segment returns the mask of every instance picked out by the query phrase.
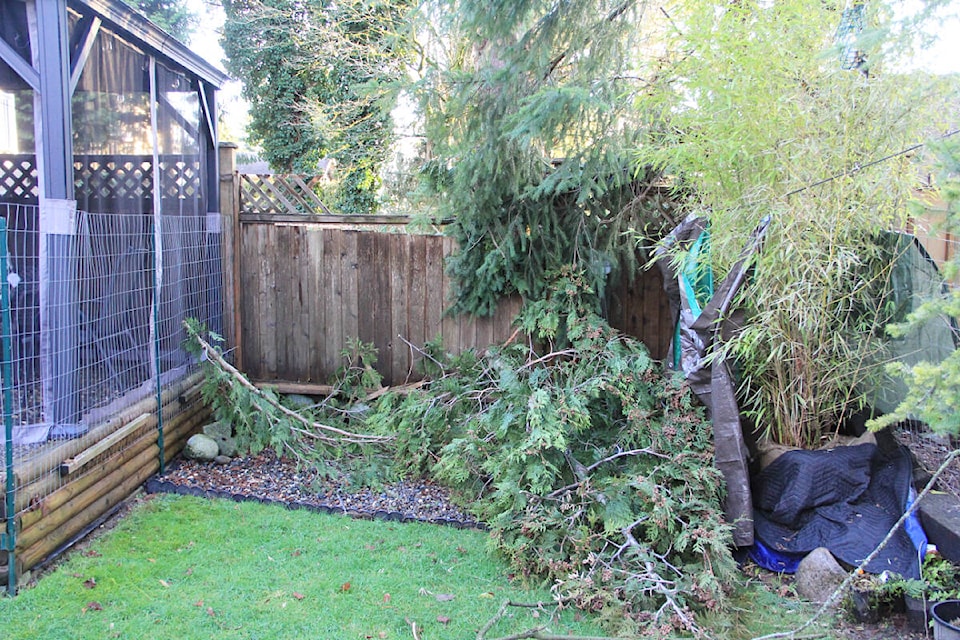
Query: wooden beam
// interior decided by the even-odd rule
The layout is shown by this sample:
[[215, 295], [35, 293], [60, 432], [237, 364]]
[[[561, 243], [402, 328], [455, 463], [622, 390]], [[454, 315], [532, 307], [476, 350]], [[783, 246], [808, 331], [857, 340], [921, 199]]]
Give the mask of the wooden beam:
[[74, 473], [88, 464], [95, 458], [122, 440], [145, 424], [150, 418], [152, 414], [144, 413], [74, 457], [65, 459], [60, 465], [59, 471], [61, 476], [67, 476]]

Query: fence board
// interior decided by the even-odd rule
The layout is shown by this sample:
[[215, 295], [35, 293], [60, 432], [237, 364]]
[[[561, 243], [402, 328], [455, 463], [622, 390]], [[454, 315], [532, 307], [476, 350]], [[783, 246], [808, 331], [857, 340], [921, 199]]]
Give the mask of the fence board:
[[392, 267], [389, 274], [391, 293], [391, 317], [389, 341], [391, 348], [390, 384], [398, 384], [406, 379], [410, 362], [409, 349], [400, 337], [409, 335], [408, 317], [411, 303], [409, 287], [409, 273], [411, 252], [407, 235], [392, 234], [381, 236], [389, 240], [390, 248], [389, 263]]
[[322, 290], [318, 292], [315, 302], [318, 309], [322, 309], [322, 328], [313, 338], [320, 341], [321, 360], [319, 370], [314, 373], [319, 381], [333, 373], [339, 365], [339, 353], [345, 343], [343, 329], [343, 311], [346, 307], [343, 291], [342, 269], [344, 261], [341, 246], [342, 231], [324, 228], [320, 233], [323, 247], [322, 266]]

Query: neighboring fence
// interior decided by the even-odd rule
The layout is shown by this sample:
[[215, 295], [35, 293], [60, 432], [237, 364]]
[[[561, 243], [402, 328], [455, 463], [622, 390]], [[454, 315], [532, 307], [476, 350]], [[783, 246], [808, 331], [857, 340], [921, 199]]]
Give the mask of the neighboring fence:
[[209, 416], [209, 408], [201, 401], [196, 360], [183, 349], [183, 318], [195, 317], [219, 331], [222, 320], [220, 232], [209, 215], [159, 215], [151, 213], [94, 213], [78, 210], [71, 232], [52, 238], [41, 233], [41, 205], [0, 204], [8, 252], [0, 260], [10, 271], [5, 287], [9, 320], [0, 337], [3, 354], [0, 447], [4, 455], [4, 471], [0, 476], [0, 572], [13, 589], [25, 580], [25, 573], [86, 533], [181, 449], [187, 437]]
[[[324, 385], [342, 363], [341, 352], [352, 340], [373, 344], [378, 351], [377, 369], [388, 386], [414, 378], [424, 343], [440, 338], [446, 351], [454, 353], [505, 341], [515, 332], [512, 323], [521, 305], [519, 298], [505, 301], [491, 318], [446, 315], [451, 284], [444, 270], [444, 259], [456, 249], [453, 239], [439, 235], [407, 232], [407, 218], [382, 216], [336, 216], [275, 211], [258, 212], [246, 192], [247, 177], [234, 174], [230, 148], [221, 155], [221, 202], [223, 209], [227, 242], [234, 245], [225, 249], [225, 266], [228, 342], [237, 346], [236, 362], [253, 381], [275, 383], [282, 390]], [[608, 317], [613, 325], [643, 340], [657, 359], [666, 356], [672, 333], [668, 307], [659, 273], [648, 271], [623, 280], [610, 291]]]

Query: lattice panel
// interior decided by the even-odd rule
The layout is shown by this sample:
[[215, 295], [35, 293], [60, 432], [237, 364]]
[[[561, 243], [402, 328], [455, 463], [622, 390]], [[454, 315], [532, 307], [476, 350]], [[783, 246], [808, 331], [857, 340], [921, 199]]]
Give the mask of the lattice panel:
[[19, 204], [37, 204], [39, 192], [36, 159], [33, 154], [0, 155], [0, 201]]
[[240, 174], [241, 210], [244, 213], [279, 214], [330, 213], [330, 209], [316, 196], [316, 188], [322, 181], [323, 177], [291, 174], [280, 175], [260, 174]]
[[152, 168], [152, 158], [143, 156], [115, 156], [99, 157], [83, 156], [74, 162], [76, 196], [80, 202], [97, 201], [136, 201], [148, 205], [152, 202], [153, 181]]
[[200, 197], [201, 187], [200, 164], [196, 161], [169, 161], [161, 160], [162, 184], [163, 193], [164, 197], [191, 199]]

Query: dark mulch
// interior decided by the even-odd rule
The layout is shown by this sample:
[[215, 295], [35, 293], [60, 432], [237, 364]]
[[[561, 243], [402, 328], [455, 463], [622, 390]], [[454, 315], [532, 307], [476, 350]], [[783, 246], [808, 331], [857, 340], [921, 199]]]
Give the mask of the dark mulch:
[[355, 517], [402, 521], [421, 521], [455, 526], [461, 528], [483, 528], [475, 518], [451, 502], [449, 490], [426, 480], [405, 480], [375, 488], [353, 488], [329, 477], [322, 477], [316, 470], [299, 467], [294, 460], [277, 457], [271, 450], [265, 450], [258, 455], [237, 457], [226, 464], [179, 459], [170, 466], [163, 475], [149, 480], [146, 489], [152, 492], [166, 492], [241, 500], [254, 500], [265, 503], [279, 503], [290, 508], [300, 508], [321, 512], [346, 514]]

